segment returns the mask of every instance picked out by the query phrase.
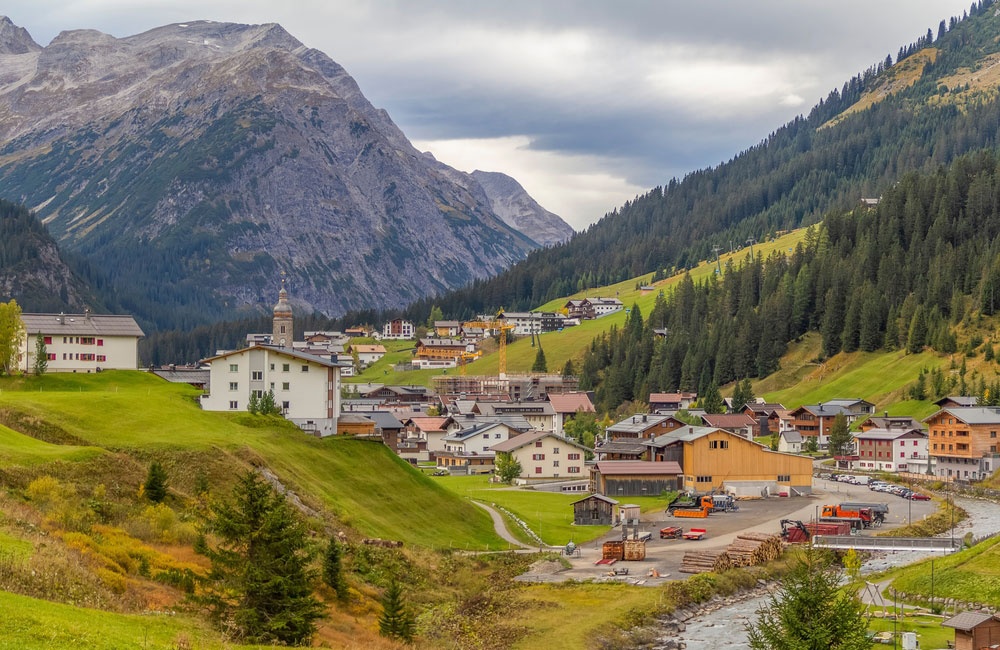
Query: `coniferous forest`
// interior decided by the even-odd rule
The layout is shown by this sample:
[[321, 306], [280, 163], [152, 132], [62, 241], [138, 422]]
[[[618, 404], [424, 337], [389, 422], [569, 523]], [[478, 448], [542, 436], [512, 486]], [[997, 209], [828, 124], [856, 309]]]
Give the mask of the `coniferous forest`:
[[[900, 349], [916, 353], [928, 346], [945, 354], [958, 349], [953, 327], [967, 316], [1000, 312], [1000, 156], [990, 150], [959, 157], [952, 165], [929, 174], [911, 172], [885, 193], [877, 207], [827, 215], [821, 227], [811, 227], [802, 243], [789, 253], [775, 253], [767, 258], [747, 256], [740, 265], [728, 265], [720, 276], [695, 284], [688, 275], [671, 291], [660, 298], [646, 320], [634, 307], [626, 324], [593, 341], [582, 363], [581, 387], [597, 388], [600, 408], [613, 408], [625, 400], [645, 400], [650, 392], [677, 390], [705, 390], [737, 379], [765, 376], [775, 371], [788, 343], [809, 331], [820, 333], [824, 358], [842, 351]], [[656, 338], [653, 328], [667, 328], [667, 337]]]

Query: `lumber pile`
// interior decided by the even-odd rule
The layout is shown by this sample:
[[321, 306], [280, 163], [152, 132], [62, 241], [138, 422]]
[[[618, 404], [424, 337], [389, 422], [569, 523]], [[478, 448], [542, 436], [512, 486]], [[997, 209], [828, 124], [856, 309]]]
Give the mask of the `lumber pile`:
[[753, 532], [740, 533], [729, 546], [726, 551], [733, 566], [738, 567], [754, 566], [776, 559], [781, 555], [783, 548], [780, 536], [769, 534]]
[[684, 573], [722, 572], [732, 568], [732, 564], [725, 550], [719, 551], [709, 551], [689, 551], [685, 553], [682, 559], [681, 566], [679, 570]]

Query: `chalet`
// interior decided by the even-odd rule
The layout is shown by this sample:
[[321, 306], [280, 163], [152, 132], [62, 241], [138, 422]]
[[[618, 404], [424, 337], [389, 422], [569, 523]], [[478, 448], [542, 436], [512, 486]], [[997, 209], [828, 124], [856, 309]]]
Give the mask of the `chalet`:
[[202, 361], [209, 366], [210, 380], [210, 392], [201, 397], [202, 409], [213, 411], [247, 411], [251, 395], [261, 396], [272, 390], [283, 416], [306, 431], [323, 437], [336, 433], [336, 422], [340, 412], [340, 367], [334, 362], [295, 351], [290, 348], [256, 345], [240, 350], [227, 352]]
[[495, 454], [491, 447], [507, 440], [521, 432], [501, 422], [486, 422], [449, 434], [442, 439], [446, 449], [435, 453], [437, 466], [455, 473], [465, 473], [472, 474], [493, 472]]
[[934, 402], [940, 409], [959, 407], [973, 407], [978, 406], [979, 398], [975, 396], [946, 396]]
[[922, 421], [928, 425], [929, 439], [929, 455], [933, 462], [935, 475], [942, 479], [972, 481], [987, 478], [1000, 466], [1000, 455], [998, 437], [1000, 430], [1000, 407], [951, 407], [942, 409]]
[[548, 400], [555, 414], [555, 423], [552, 430], [562, 435], [565, 423], [575, 418], [578, 413], [595, 413], [595, 408], [588, 392], [568, 392], [566, 393], [552, 394], [548, 395]]
[[649, 448], [643, 444], [643, 440], [623, 439], [618, 440], [608, 441], [598, 440], [595, 444], [594, 454], [597, 460], [648, 460], [649, 454]]
[[849, 426], [860, 415], [853, 412], [843, 405], [831, 402], [812, 405], [804, 405], [792, 410], [789, 415], [791, 419], [791, 428], [800, 432], [804, 439], [815, 438], [818, 445], [824, 447], [828, 442], [829, 435], [835, 419], [838, 414], [843, 414]]
[[432, 380], [436, 391], [439, 395], [464, 395], [472, 399], [482, 396], [495, 396], [504, 395], [511, 400], [525, 400], [544, 399], [549, 395], [576, 391], [578, 387], [578, 377], [564, 377], [559, 374], [508, 374], [504, 377], [492, 376], [464, 376], [457, 374], [436, 375]]
[[600, 494], [592, 494], [572, 503], [574, 511], [574, 525], [599, 525], [612, 526], [617, 524], [619, 520], [619, 502]]
[[375, 411], [364, 414], [366, 417], [374, 422], [375, 426], [374, 433], [381, 436], [383, 443], [398, 454], [400, 450], [400, 445], [405, 435], [405, 428], [402, 422], [397, 419], [393, 413], [386, 411]]
[[861, 431], [867, 431], [873, 429], [904, 429], [908, 430], [915, 429], [923, 429], [922, 423], [918, 420], [909, 416], [895, 416], [891, 417], [886, 414], [885, 416], [871, 416], [860, 423], [859, 427]]
[[657, 496], [664, 492], [682, 489], [683, 479], [681, 467], [676, 461], [660, 462], [636, 461], [599, 461], [592, 466], [590, 473], [591, 491], [609, 497], [644, 496]]
[[491, 449], [495, 453], [508, 453], [520, 464], [522, 472], [515, 482], [525, 484], [547, 481], [587, 478], [584, 473], [585, 455], [588, 449], [572, 440], [548, 431], [537, 431], [518, 435], [498, 444], [494, 444]]
[[433, 328], [435, 336], [441, 338], [456, 338], [460, 336], [462, 332], [462, 326], [460, 322], [456, 320], [440, 320], [438, 321], [434, 321]]
[[917, 427], [881, 428], [872, 428], [853, 434], [857, 452], [857, 460], [852, 462], [852, 468], [871, 471], [902, 472], [913, 472], [909, 462], [919, 460], [920, 466], [926, 471], [928, 452], [928, 435], [919, 424]]
[[361, 327], [353, 327], [351, 328], [346, 328], [344, 331], [345, 336], [350, 338], [367, 337], [371, 335], [367, 328]]
[[436, 398], [425, 386], [400, 386], [384, 385], [366, 392], [361, 393], [360, 398], [381, 400], [381, 405], [404, 405], [425, 404], [433, 402]]
[[756, 435], [761, 436], [768, 435], [782, 430], [781, 421], [782, 416], [786, 411], [785, 407], [779, 403], [762, 403], [752, 402], [743, 405], [742, 412], [753, 418], [757, 424], [756, 427]]
[[779, 434], [777, 450], [784, 453], [798, 454], [802, 452], [802, 447], [803, 439], [799, 431], [789, 430], [787, 431], [781, 431]]
[[336, 428], [337, 435], [346, 435], [368, 437], [376, 437], [375, 422], [365, 414], [353, 413], [341, 414], [337, 421]]
[[450, 339], [425, 338], [418, 341], [413, 361], [414, 365], [425, 367], [455, 367], [464, 354], [469, 351], [467, 345], [460, 340]]
[[415, 338], [415, 328], [412, 322], [401, 319], [394, 319], [384, 324], [382, 332], [382, 338], [386, 340], [409, 340]]
[[967, 611], [958, 614], [941, 623], [942, 626], [954, 629], [954, 642], [948, 645], [956, 650], [980, 650], [994, 648], [1000, 643], [1000, 618], [995, 614], [984, 612]]
[[594, 309], [588, 299], [570, 299], [564, 306], [567, 317], [582, 320], [594, 319], [596, 316]]
[[547, 401], [536, 400], [529, 401], [493, 402], [477, 401], [472, 409], [472, 413], [488, 418], [511, 415], [520, 415], [536, 430], [555, 431], [556, 415], [551, 403]]
[[595, 316], [597, 318], [619, 311], [623, 309], [623, 303], [617, 298], [602, 298], [598, 297], [588, 299], [594, 310]]
[[751, 416], [745, 413], [733, 413], [729, 414], [707, 414], [700, 416], [704, 426], [725, 430], [750, 440], [759, 435], [761, 435], [759, 429], [759, 423]]
[[693, 402], [697, 400], [697, 393], [691, 392], [677, 392], [673, 393], [650, 393], [648, 402], [651, 411], [656, 412], [673, 412], [683, 409], [688, 409]]
[[386, 355], [386, 350], [384, 346], [380, 345], [358, 344], [348, 346], [346, 351], [353, 355], [357, 354], [358, 363], [363, 367], [368, 366], [382, 359]]
[[605, 429], [605, 440], [610, 441], [627, 439], [636, 440], [650, 439], [688, 425], [685, 423], [670, 415], [637, 414], [629, 417]]
[[833, 399], [823, 403], [827, 406], [832, 407], [842, 407], [850, 414], [854, 416], [849, 420], [852, 422], [859, 417], [874, 414], [875, 405], [865, 400], [856, 398], [850, 399]]
[[27, 374], [34, 371], [37, 340], [40, 334], [44, 343], [47, 356], [47, 372], [94, 372], [111, 369], [135, 370], [138, 366], [138, 340], [145, 335], [130, 315], [96, 315], [85, 309], [84, 314], [66, 314], [22, 313], [21, 317], [26, 335], [21, 341], [18, 353], [19, 369]]
[[415, 445], [420, 441], [424, 441], [424, 448], [428, 451], [429, 460], [433, 460], [436, 452], [445, 450], [444, 437], [461, 430], [462, 426], [450, 416], [413, 416], [403, 421], [406, 432], [405, 436], [408, 441], [413, 441]]
[[703, 492], [718, 488], [740, 495], [780, 494], [805, 494], [811, 492], [812, 480], [812, 460], [807, 457], [773, 451], [760, 444], [724, 430], [707, 427], [687, 426], [645, 442], [651, 451], [653, 461], [675, 461], [683, 468], [683, 489]]

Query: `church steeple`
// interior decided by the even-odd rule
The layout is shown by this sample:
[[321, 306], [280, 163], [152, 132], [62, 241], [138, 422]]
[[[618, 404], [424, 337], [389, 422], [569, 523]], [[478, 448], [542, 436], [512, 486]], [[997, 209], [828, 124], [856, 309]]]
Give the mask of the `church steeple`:
[[278, 302], [273, 309], [273, 330], [271, 343], [278, 346], [291, 348], [293, 339], [293, 314], [292, 309], [288, 301], [288, 295], [285, 285], [285, 280], [283, 276]]

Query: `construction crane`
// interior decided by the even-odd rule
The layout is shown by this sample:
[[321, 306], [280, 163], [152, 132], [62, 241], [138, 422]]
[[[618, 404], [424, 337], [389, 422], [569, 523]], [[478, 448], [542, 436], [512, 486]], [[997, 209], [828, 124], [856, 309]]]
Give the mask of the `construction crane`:
[[506, 376], [506, 347], [507, 331], [515, 329], [513, 325], [500, 320], [491, 320], [489, 321], [468, 321], [462, 324], [464, 328], [481, 328], [484, 330], [494, 330], [500, 332], [499, 341], [498, 375], [502, 378]]

